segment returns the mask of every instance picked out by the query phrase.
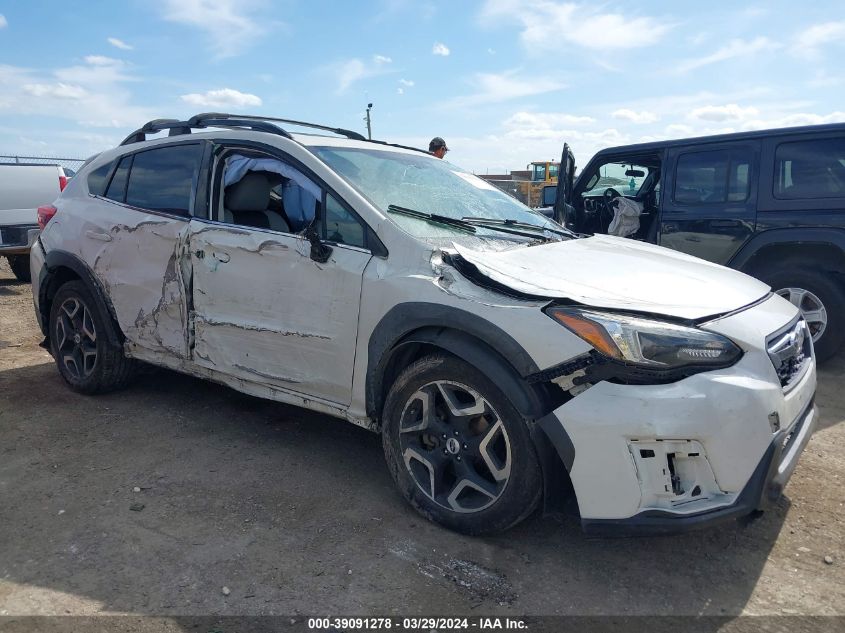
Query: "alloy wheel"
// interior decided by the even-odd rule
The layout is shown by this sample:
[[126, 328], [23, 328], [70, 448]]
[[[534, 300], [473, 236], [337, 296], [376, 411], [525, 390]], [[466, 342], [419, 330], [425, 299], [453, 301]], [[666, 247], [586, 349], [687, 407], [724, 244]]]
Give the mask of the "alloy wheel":
[[826, 309], [824, 305], [817, 295], [808, 290], [799, 288], [790, 287], [776, 290], [776, 294], [786, 299], [799, 308], [803, 317], [806, 321], [814, 342], [818, 340], [827, 328], [828, 321], [828, 317]]
[[77, 379], [84, 379], [92, 374], [96, 365], [97, 355], [96, 330], [90, 309], [77, 297], [70, 297], [61, 304], [55, 324], [55, 338], [58, 357], [70, 375]]
[[401, 455], [406, 468], [420, 490], [433, 501], [448, 510], [464, 513], [478, 512], [492, 505], [504, 492], [511, 474], [512, 452], [510, 439], [500, 416], [487, 400], [469, 386], [450, 381], [436, 381], [425, 385], [411, 395], [404, 406], [399, 426]]

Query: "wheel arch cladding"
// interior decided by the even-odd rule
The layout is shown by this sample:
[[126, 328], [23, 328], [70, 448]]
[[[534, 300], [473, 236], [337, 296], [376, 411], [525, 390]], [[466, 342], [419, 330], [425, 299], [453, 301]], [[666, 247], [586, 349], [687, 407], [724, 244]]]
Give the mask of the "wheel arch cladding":
[[[391, 363], [397, 359], [403, 347], [413, 343], [431, 345], [453, 354], [486, 372], [498, 384], [496, 376], [508, 383], [537, 372], [539, 368], [524, 349], [508, 334], [499, 327], [476, 315], [450, 306], [419, 302], [396, 305], [384, 316], [374, 329], [369, 340], [366, 382], [366, 405], [368, 415], [375, 419], [380, 418], [386, 393], [389, 388]], [[489, 371], [495, 371], [497, 376], [490, 375]], [[488, 370], [487, 364], [496, 369]]]
[[758, 234], [737, 253], [728, 265], [733, 268], [752, 274], [761, 274], [769, 264], [787, 260], [805, 260], [809, 263], [821, 264], [829, 272], [845, 273], [845, 230], [832, 228], [820, 229], [774, 229]]
[[104, 316], [112, 319], [116, 326], [115, 332], [109, 334], [109, 342], [116, 346], [123, 346], [123, 335], [118, 323], [115, 312], [110, 300], [101, 283], [87, 265], [78, 257], [65, 251], [53, 250], [48, 252], [45, 259], [44, 276], [39, 287], [39, 304], [43, 334], [49, 338], [49, 317], [52, 300], [59, 288], [68, 281], [75, 279], [82, 281], [91, 290], [97, 304], [97, 309], [101, 310]]

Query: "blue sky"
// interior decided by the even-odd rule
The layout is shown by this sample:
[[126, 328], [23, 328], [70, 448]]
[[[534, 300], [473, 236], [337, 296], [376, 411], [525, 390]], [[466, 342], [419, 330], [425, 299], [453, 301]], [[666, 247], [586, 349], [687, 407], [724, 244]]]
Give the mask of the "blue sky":
[[116, 144], [132, 129], [155, 117], [182, 117], [208, 110], [275, 115], [365, 130], [363, 115], [367, 102], [373, 102], [373, 136], [390, 141], [425, 145], [434, 134], [445, 137], [451, 149], [448, 160], [481, 173], [523, 168], [528, 161], [559, 158], [563, 140], [573, 145], [580, 166], [600, 147], [672, 137], [845, 120], [845, 6], [841, 1], [740, 3], [732, 2], [561, 2], [553, 0], [495, 0], [477, 1], [375, 0], [370, 2], [271, 0], [139, 0], [79, 2], [0, 0], [0, 153], [85, 156]]

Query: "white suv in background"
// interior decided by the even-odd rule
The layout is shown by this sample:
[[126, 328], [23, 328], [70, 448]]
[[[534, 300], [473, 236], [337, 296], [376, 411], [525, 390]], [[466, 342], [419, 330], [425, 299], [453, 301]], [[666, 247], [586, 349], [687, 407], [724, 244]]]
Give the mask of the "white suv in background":
[[37, 216], [38, 206], [51, 204], [66, 185], [73, 172], [56, 165], [21, 163], [0, 163], [0, 256], [6, 257], [15, 276], [21, 281], [30, 281], [29, 256], [30, 247], [38, 235], [39, 226]]
[[[186, 121], [154, 120], [86, 165], [57, 200], [31, 258], [36, 313], [62, 378], [75, 390], [92, 394], [124, 385], [138, 360], [209, 379], [251, 394], [327, 413], [381, 433], [387, 464], [403, 496], [423, 515], [456, 530], [476, 535], [508, 529], [544, 503], [549, 509], [564, 491], [574, 490], [585, 531], [621, 533], [677, 531], [749, 514], [779, 496], [814, 428], [816, 375], [811, 341], [797, 308], [745, 274], [649, 244], [605, 236], [580, 237], [538, 214], [468, 172], [419, 150], [366, 140], [355, 132], [309, 125], [338, 135], [291, 134], [278, 126], [283, 120], [209, 113]], [[170, 136], [149, 140], [146, 135], [164, 130]]]

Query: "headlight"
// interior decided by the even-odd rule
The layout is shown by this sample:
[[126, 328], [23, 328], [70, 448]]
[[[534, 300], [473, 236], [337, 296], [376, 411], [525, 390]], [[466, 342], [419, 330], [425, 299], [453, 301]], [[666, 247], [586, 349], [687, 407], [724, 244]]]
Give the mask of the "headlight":
[[689, 366], [728, 366], [734, 363], [743, 353], [731, 340], [717, 334], [690, 327], [632, 316], [560, 307], [551, 307], [546, 310], [547, 314], [584, 340], [605, 356], [621, 361], [657, 370]]

